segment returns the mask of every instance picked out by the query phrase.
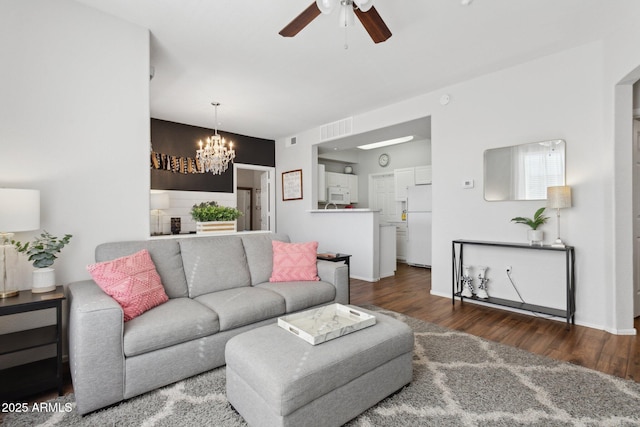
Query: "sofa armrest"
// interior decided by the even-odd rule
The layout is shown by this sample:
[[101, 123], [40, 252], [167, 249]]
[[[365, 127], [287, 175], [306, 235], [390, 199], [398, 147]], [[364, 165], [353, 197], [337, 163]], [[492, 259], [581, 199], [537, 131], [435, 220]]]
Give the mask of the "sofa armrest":
[[103, 291], [93, 280], [70, 283], [68, 287], [69, 305], [69, 325], [68, 329], [69, 349], [69, 359], [77, 410], [81, 415], [120, 401], [124, 400], [124, 368], [125, 360], [123, 350], [123, 311], [120, 305]]
[[323, 260], [318, 260], [317, 263], [318, 275], [321, 280], [333, 284], [336, 288], [336, 297], [335, 302], [343, 304], [349, 304], [349, 287], [348, 266], [341, 262], [335, 262]]

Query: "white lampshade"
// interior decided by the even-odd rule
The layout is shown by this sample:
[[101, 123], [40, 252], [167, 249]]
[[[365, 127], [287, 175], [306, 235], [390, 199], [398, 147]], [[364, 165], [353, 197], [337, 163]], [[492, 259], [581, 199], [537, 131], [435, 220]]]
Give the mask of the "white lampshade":
[[29, 189], [14, 189], [0, 188], [0, 232], [19, 232], [35, 230], [40, 227], [40, 191]]
[[169, 194], [165, 192], [156, 192], [150, 194], [150, 210], [157, 210], [168, 209], [170, 206], [170, 201]]
[[366, 12], [373, 6], [374, 0], [354, 0], [354, 1], [358, 7], [362, 12]]
[[324, 14], [330, 14], [337, 4], [339, 0], [316, 0], [316, 3], [319, 10]]
[[571, 187], [569, 186], [554, 186], [550, 187], [547, 187], [547, 207], [557, 209], [572, 207]]

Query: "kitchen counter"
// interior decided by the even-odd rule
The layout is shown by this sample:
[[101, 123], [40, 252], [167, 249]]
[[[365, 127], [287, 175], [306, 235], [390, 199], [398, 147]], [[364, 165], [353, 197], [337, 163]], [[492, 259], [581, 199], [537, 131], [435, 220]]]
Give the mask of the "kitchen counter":
[[337, 252], [351, 254], [350, 271], [352, 278], [373, 282], [379, 280], [379, 231], [390, 227], [379, 228], [379, 222], [380, 210], [360, 208], [348, 209], [342, 209], [319, 209], [305, 210], [304, 215], [308, 217], [303, 220], [308, 226], [290, 237], [295, 241], [319, 241], [318, 252]]
[[358, 208], [342, 209], [338, 209], [331, 208], [327, 209], [320, 209], [310, 210], [307, 212], [314, 213], [353, 213], [374, 212], [380, 212], [380, 210], [374, 210], [366, 208]]
[[205, 234], [188, 233], [172, 234], [154, 235], [148, 236], [148, 239], [166, 239], [189, 238], [197, 238], [210, 236], [231, 235], [255, 234], [266, 233], [272, 233], [268, 230], [251, 230], [249, 231], [233, 231], [214, 233], [203, 233]]

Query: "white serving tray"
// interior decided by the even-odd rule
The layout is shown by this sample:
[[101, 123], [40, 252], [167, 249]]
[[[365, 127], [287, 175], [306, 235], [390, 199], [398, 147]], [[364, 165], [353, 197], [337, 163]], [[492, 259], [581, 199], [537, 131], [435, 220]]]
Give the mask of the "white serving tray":
[[322, 343], [373, 325], [376, 323], [375, 317], [371, 315], [350, 307], [335, 303], [330, 305], [278, 318], [278, 325], [284, 329], [308, 342], [313, 345]]

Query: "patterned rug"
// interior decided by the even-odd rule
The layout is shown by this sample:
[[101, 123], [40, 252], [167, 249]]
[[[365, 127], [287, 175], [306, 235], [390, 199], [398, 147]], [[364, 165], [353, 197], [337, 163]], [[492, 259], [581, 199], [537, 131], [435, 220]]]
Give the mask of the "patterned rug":
[[[365, 307], [403, 320], [415, 330], [414, 377], [412, 383], [348, 423], [348, 427], [393, 426], [594, 426], [640, 426], [640, 384], [562, 362], [556, 361], [460, 332], [453, 331], [396, 313], [373, 307]], [[75, 412], [73, 394], [48, 401], [42, 412], [33, 411], [5, 414], [4, 426], [245, 426], [244, 421], [227, 402], [225, 394], [225, 371], [223, 367], [143, 395], [113, 407], [81, 417]]]

